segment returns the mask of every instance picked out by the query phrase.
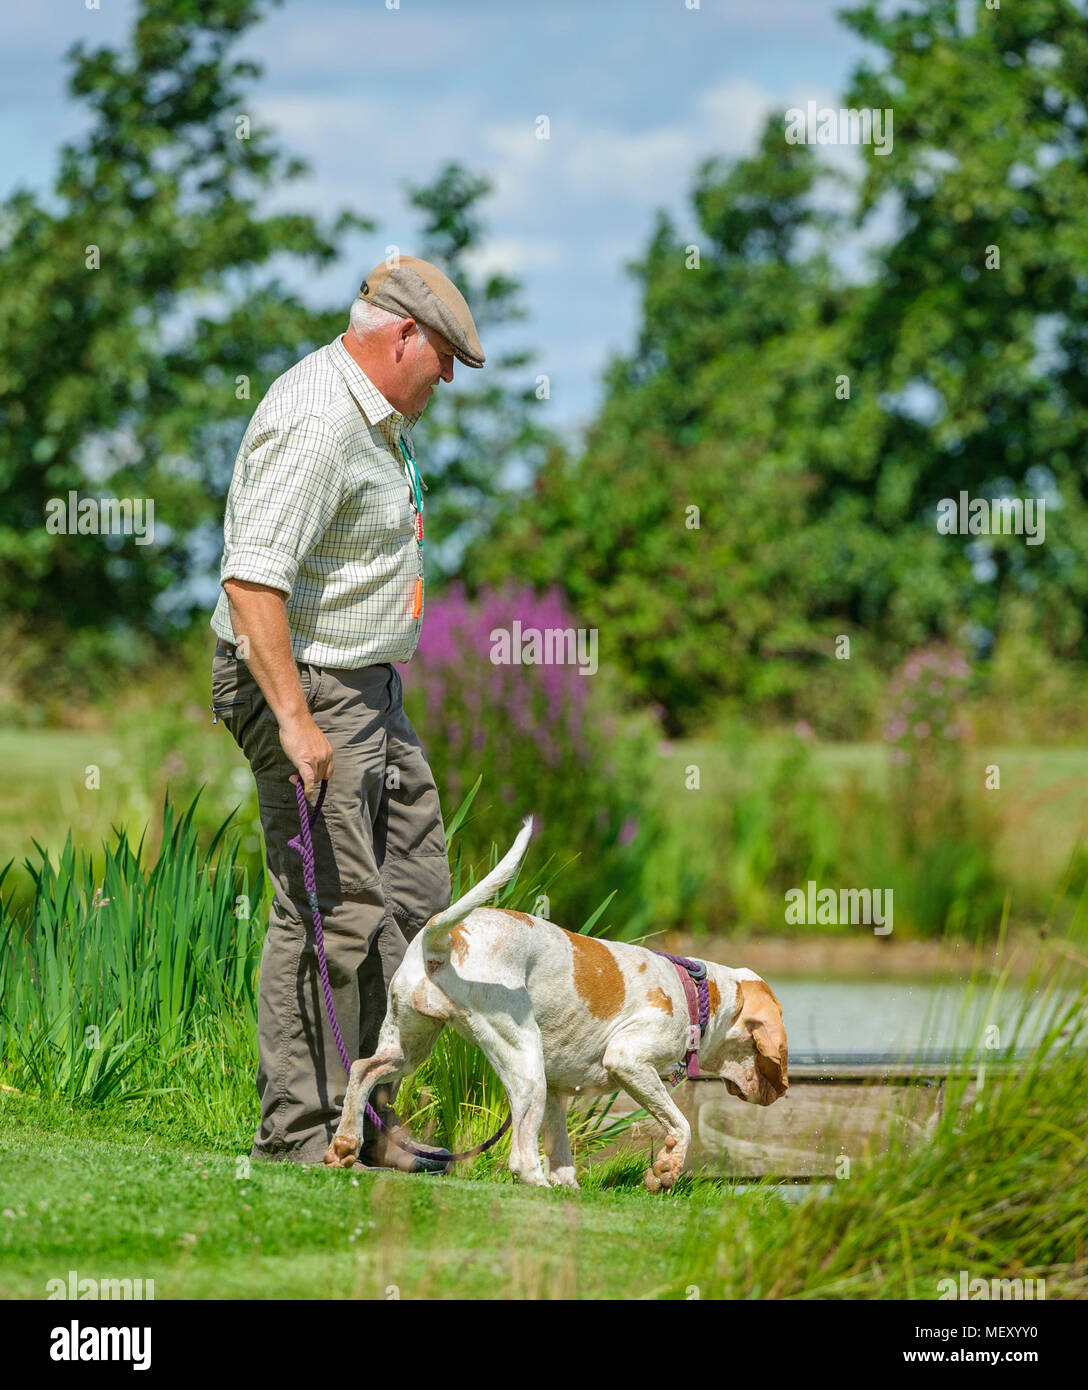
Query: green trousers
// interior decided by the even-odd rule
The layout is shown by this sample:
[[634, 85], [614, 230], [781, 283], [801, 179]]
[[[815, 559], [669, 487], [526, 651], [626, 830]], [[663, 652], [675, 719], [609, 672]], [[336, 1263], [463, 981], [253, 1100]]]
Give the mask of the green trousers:
[[[421, 744], [403, 710], [401, 676], [389, 662], [354, 670], [298, 665], [310, 713], [333, 747], [334, 768], [322, 814], [313, 831], [317, 886], [334, 1008], [351, 1059], [373, 1055], [386, 1007], [387, 988], [409, 942], [429, 917], [450, 904], [450, 876], [438, 793]], [[287, 843], [300, 832], [293, 768], [280, 747], [277, 722], [244, 660], [219, 650], [212, 666], [213, 707], [247, 758], [255, 778], [274, 898], [262, 957], [258, 1009], [258, 1089], [262, 1114], [251, 1157], [320, 1163], [336, 1128], [347, 1081], [326, 1014], [300, 857]], [[374, 1138], [368, 1121], [363, 1144]]]

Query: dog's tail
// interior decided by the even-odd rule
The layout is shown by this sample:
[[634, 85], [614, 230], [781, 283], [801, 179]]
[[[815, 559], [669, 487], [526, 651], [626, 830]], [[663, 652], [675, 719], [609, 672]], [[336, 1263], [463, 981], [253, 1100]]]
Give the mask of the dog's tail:
[[432, 952], [444, 952], [448, 946], [450, 931], [475, 908], [485, 905], [495, 892], [513, 877], [527, 848], [533, 829], [532, 815], [526, 817], [513, 845], [496, 867], [478, 884], [451, 906], [430, 918], [423, 928], [423, 949], [425, 957]]

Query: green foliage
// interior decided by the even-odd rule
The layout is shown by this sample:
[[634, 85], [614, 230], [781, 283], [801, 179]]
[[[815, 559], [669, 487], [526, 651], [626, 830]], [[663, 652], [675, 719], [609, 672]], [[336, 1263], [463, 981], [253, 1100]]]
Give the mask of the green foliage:
[[[206, 851], [200, 851], [192, 823], [195, 803], [177, 820], [168, 801], [163, 812], [162, 849], [150, 870], [142, 866], [143, 843], [133, 848], [123, 830], [104, 848], [100, 867], [87, 852], [76, 852], [70, 834], [57, 864], [39, 847], [39, 864], [27, 864], [35, 890], [29, 911], [0, 900], [0, 1052], [18, 1086], [33, 1082], [43, 1095], [94, 1101], [144, 1095], [151, 1075], [159, 1085], [169, 1084], [169, 1058], [189, 1044], [198, 1022], [239, 1016], [256, 1028], [256, 978], [263, 932], [256, 928], [257, 893], [250, 894], [247, 874], [234, 871], [235, 843], [224, 840], [225, 823]], [[128, 1074], [142, 1062], [142, 1088], [133, 1088]]]
[[[901, 211], [901, 231], [885, 250], [859, 307], [857, 329], [868, 377], [891, 400], [878, 458], [882, 486], [905, 499], [904, 517], [929, 521], [935, 501], [962, 488], [974, 495], [1047, 496], [1047, 542], [1028, 547], [1020, 536], [999, 536], [983, 542], [978, 553], [993, 564], [992, 580], [959, 586], [966, 615], [1000, 634], [1012, 598], [1029, 600], [1035, 625], [1054, 658], [1088, 657], [1085, 621], [1088, 596], [1088, 460], [1085, 447], [1088, 394], [1088, 246], [1079, 228], [1088, 194], [1083, 97], [1088, 83], [1088, 31], [1083, 4], [1064, 0], [1032, 0], [966, 15], [963, 8], [932, 0], [914, 10], [885, 14], [886, 6], [866, 3], [844, 14], [847, 23], [888, 57], [880, 69], [862, 64], [845, 97], [846, 106], [894, 107], [895, 156], [867, 158], [858, 214], [886, 198]], [[934, 418], [914, 438], [899, 431], [906, 389], [929, 394]]]
[[[656, 741], [652, 717], [621, 714], [613, 676], [603, 668], [587, 675], [595, 650], [586, 645], [576, 653], [558, 647], [547, 661], [542, 633], [576, 633], [580, 621], [555, 597], [509, 586], [470, 605], [457, 585], [429, 604], [419, 648], [407, 676], [405, 702], [415, 727], [426, 731], [425, 746], [441, 797], [459, 798], [477, 777], [497, 801], [476, 809], [459, 835], [467, 860], [480, 859], [495, 842], [509, 844], [526, 813], [535, 815], [535, 853], [545, 859], [559, 885], [548, 916], [572, 928], [584, 922], [607, 891], [616, 894], [606, 919], [610, 934], [630, 936], [645, 930], [650, 921], [641, 888], [642, 871], [658, 832], [657, 820], [644, 795], [644, 769]], [[540, 634], [535, 660], [493, 659], [496, 632], [511, 634], [517, 622], [523, 635]]]
[[[240, 1165], [229, 1135], [210, 1147], [189, 1130], [172, 1130], [160, 1110], [150, 1122], [135, 1106], [71, 1108], [0, 1090], [5, 1159], [0, 1171], [0, 1204], [16, 1218], [0, 1222], [0, 1291], [6, 1297], [41, 1297], [76, 1243], [88, 1267], [155, 1278], [157, 1297], [312, 1297], [316, 1288], [342, 1298], [387, 1297], [390, 1282], [411, 1298], [684, 1298], [692, 1284], [707, 1298], [938, 1298], [938, 1280], [968, 1269], [974, 1278], [1044, 1277], [1047, 1299], [1082, 1298], [1088, 1292], [1086, 1175], [1088, 1171], [1088, 1070], [1074, 1033], [1086, 999], [1077, 988], [1060, 1000], [1052, 994], [1051, 1027], [1039, 1047], [1004, 1077], [988, 1064], [1008, 1055], [1001, 1049], [952, 1078], [941, 1117], [929, 1142], [905, 1150], [893, 1132], [890, 1156], [829, 1185], [813, 1184], [794, 1202], [765, 1182], [738, 1189], [722, 1176], [685, 1175], [668, 1199], [642, 1189], [645, 1152], [597, 1159], [582, 1176], [583, 1192], [545, 1191], [451, 1176], [424, 1180], [391, 1173], [334, 1172], [290, 1164]], [[1010, 1004], [995, 993], [988, 1016], [1007, 1018]], [[186, 1088], [186, 1108], [196, 1111], [201, 1095]], [[58, 1170], [78, 1175], [78, 1181], [57, 1182]], [[982, 1082], [975, 1102], [965, 1088]]]
[[[223, 823], [206, 849], [200, 849], [195, 828], [196, 800], [179, 818], [166, 800], [158, 858], [146, 867], [143, 841], [134, 848], [123, 829], [103, 848], [101, 860], [75, 849], [70, 834], [56, 863], [38, 846], [38, 863], [27, 863], [34, 894], [26, 904], [2, 895], [11, 864], [0, 873], [0, 1068], [17, 1090], [30, 1088], [44, 1099], [98, 1105], [123, 1101], [174, 1126], [248, 1152], [247, 1121], [253, 1109], [257, 976], [266, 923], [260, 889], [250, 890], [248, 874], [239, 864], [237, 839]], [[506, 1108], [505, 1093], [482, 1053], [447, 1029], [427, 1064], [407, 1083], [397, 1105], [413, 1125], [461, 1148], [475, 1144], [498, 1128]], [[614, 1141], [637, 1116], [609, 1119], [607, 1100], [576, 1109], [570, 1128], [582, 1154]], [[447, 834], [454, 858], [453, 897], [461, 896], [480, 876], [466, 867], [458, 837], [467, 821], [478, 783], [451, 819]], [[539, 884], [519, 888], [520, 873], [500, 894], [503, 905], [530, 907]], [[496, 1172], [509, 1148], [507, 1140], [469, 1169], [479, 1177]], [[492, 844], [489, 868], [499, 858]]]
[[[1088, 63], [1083, 14], [1066, 0], [1039, 0], [976, 13], [970, 31], [957, 28], [963, 8], [932, 0], [887, 18], [875, 3], [854, 11], [849, 21], [884, 57], [856, 74], [843, 105], [893, 109], [894, 155], [882, 158], [866, 146], [866, 174], [852, 210], [861, 222], [882, 198], [900, 212], [896, 233], [872, 254], [865, 284], [848, 284], [831, 267], [850, 216], [817, 211], [829, 190], [808, 146], [786, 144], [782, 115], [768, 121], [756, 154], [731, 165], [706, 160], [697, 173], [691, 197], [695, 228], [681, 232], [661, 214], [643, 257], [632, 268], [643, 294], [638, 345], [611, 364], [603, 409], [576, 457], [554, 456], [491, 547], [469, 558], [471, 583], [495, 582], [512, 568], [539, 587], [559, 583], [575, 608], [610, 637], [635, 698], [661, 702], [671, 732], [691, 731], [723, 700], [807, 721], [827, 735], [866, 726], [877, 712], [880, 685], [871, 678], [930, 637], [1000, 637], [1013, 599], [1027, 600], [1053, 659], [1084, 661], [1088, 573], [1087, 336], [1088, 253], [1077, 210], [1088, 201], [1082, 100]], [[974, 496], [1044, 496], [1049, 513], [1046, 543], [937, 534], [936, 503], [964, 488]], [[840, 636], [852, 637], [851, 660], [833, 662]], [[996, 245], [1001, 268], [985, 263]]]
[[512, 460], [534, 474], [555, 438], [543, 422], [543, 406], [526, 375], [534, 355], [525, 348], [505, 346], [509, 328], [526, 317], [517, 280], [504, 274], [475, 275], [471, 268], [471, 253], [482, 245], [485, 224], [477, 206], [493, 187], [487, 178], [473, 175], [455, 162], [444, 166], [429, 185], [406, 185], [409, 204], [424, 215], [419, 255], [440, 267], [461, 290], [469, 304], [487, 356], [486, 368], [478, 370], [455, 364], [455, 383], [439, 388], [412, 433], [417, 442], [421, 469], [430, 489], [426, 501], [428, 572], [436, 571], [440, 583], [457, 571], [463, 554], [489, 532], [505, 503], [506, 471]]
[[[0, 521], [0, 608], [63, 651], [70, 669], [79, 656], [64, 634], [113, 628], [127, 635], [168, 630], [176, 614], [155, 601], [190, 577], [192, 535], [218, 521], [238, 440], [260, 394], [304, 352], [331, 339], [344, 314], [313, 313], [262, 270], [284, 255], [321, 267], [333, 261], [344, 231], [371, 225], [351, 211], [342, 211], [325, 228], [307, 214], [258, 215], [268, 189], [304, 174], [306, 166], [281, 154], [260, 127], [239, 138], [238, 118], [247, 110], [246, 84], [260, 73], [251, 62], [229, 59], [228, 51], [264, 8], [249, 0], [218, 0], [213, 6], [178, 6], [168, 0], [145, 0], [126, 50], [72, 48], [69, 91], [89, 108], [86, 135], [62, 148], [51, 206], [18, 189], [0, 208], [0, 487], [5, 503]], [[69, 493], [154, 499], [156, 543], [136, 546], [134, 537], [52, 534], [45, 530], [46, 501]], [[98, 249], [99, 268], [88, 268], [93, 247]]]
[[[814, 881], [819, 887], [890, 888], [895, 906], [894, 931], [899, 935], [932, 937], [948, 930], [997, 934], [1008, 893], [1012, 894], [1018, 920], [1043, 920], [1057, 869], [1038, 879], [1014, 878], [1002, 861], [1002, 825], [997, 804], [982, 788], [980, 775], [949, 742], [940, 747], [940, 757], [904, 768], [891, 763], [885, 747], [841, 749], [817, 745], [803, 725], [795, 736], [754, 738], [746, 724], [722, 720], [714, 729], [713, 739], [670, 749], [655, 774], [653, 801], [661, 828], [642, 870], [642, 888], [654, 930], [674, 928], [717, 936], [739, 932], [857, 934], [858, 926], [840, 923], [794, 925], [785, 921], [786, 893]], [[689, 786], [690, 767], [699, 768], [699, 787]]]
[[[1019, 1059], [1016, 1044], [1034, 991], [1025, 989], [1020, 1005], [1002, 1000], [1000, 983], [993, 993], [991, 1017], [1013, 1016], [1012, 1026], [1002, 1029], [1003, 1046], [955, 1069], [929, 1142], [908, 1149], [902, 1128], [889, 1130], [889, 1151], [882, 1160], [855, 1171], [816, 1200], [807, 1201], [771, 1231], [746, 1202], [722, 1214], [716, 1234], [678, 1285], [700, 1283], [703, 1298], [831, 1298], [938, 1299], [941, 1281], [968, 1269], [971, 1278], [1042, 1278], [1048, 1297], [1082, 1298], [1088, 1286], [1088, 1210], [1084, 1201], [1088, 1162], [1088, 1069], [1084, 1064], [1086, 988], [1082, 969], [1072, 991], [1057, 989], [1055, 977], [1035, 981], [1046, 1015], [1045, 1035]], [[989, 1070], [990, 1062], [1007, 1064], [1003, 1072]]]

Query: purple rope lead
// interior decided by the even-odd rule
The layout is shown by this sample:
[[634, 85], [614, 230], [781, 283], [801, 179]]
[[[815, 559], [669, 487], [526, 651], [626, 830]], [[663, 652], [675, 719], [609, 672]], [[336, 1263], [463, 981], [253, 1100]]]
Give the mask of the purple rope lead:
[[[300, 776], [295, 784], [300, 820], [300, 834], [288, 842], [288, 846], [298, 852], [302, 861], [303, 878], [313, 919], [315, 943], [326, 1010], [341, 1061], [350, 1078], [351, 1060], [342, 1036], [335, 1013], [327, 965], [323, 929], [318, 901], [312, 831], [321, 813], [328, 785], [324, 779], [312, 813], [309, 808], [303, 782]], [[492, 1147], [509, 1129], [511, 1121], [509, 1114], [498, 1132], [482, 1144], [457, 1154], [440, 1153], [418, 1147], [395, 1137], [368, 1101], [365, 1105], [366, 1116], [400, 1148], [418, 1157], [426, 1159], [447, 1159], [451, 1162], [477, 1156]]]
[[312, 830], [320, 815], [327, 790], [327, 781], [323, 781], [317, 800], [311, 814], [307, 801], [303, 782], [300, 776], [295, 784], [300, 816], [301, 834], [288, 842], [288, 847], [297, 851], [301, 857], [304, 883], [313, 917], [314, 932], [322, 987], [327, 1011], [340, 1058], [346, 1070], [350, 1075], [351, 1061], [335, 1015], [325, 953], [323, 929], [316, 887], [316, 874], [312, 838]]

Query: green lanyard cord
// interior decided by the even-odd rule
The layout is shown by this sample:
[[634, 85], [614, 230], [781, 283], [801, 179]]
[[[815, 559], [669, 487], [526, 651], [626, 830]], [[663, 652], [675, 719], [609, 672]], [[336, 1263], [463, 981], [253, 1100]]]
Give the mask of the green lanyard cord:
[[398, 442], [408, 470], [414, 495], [416, 509], [420, 514], [423, 509], [423, 503], [420, 477], [412, 453], [406, 446], [402, 435]]

